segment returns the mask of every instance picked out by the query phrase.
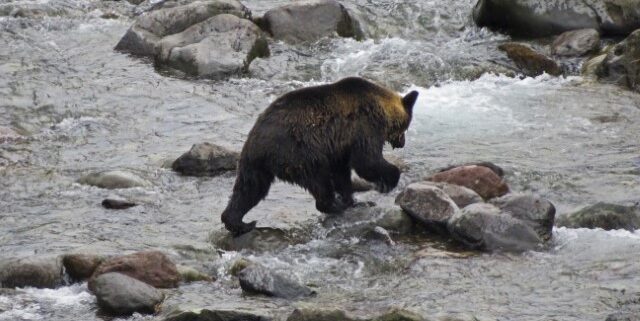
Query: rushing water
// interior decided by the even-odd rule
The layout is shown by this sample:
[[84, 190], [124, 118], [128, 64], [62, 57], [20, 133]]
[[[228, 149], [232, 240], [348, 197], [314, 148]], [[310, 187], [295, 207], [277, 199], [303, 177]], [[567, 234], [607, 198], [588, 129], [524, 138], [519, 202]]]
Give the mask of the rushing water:
[[[308, 242], [277, 250], [239, 253], [218, 251], [209, 239], [223, 232], [218, 218], [233, 185], [234, 173], [203, 179], [179, 176], [167, 169], [165, 164], [198, 142], [208, 141], [239, 150], [257, 115], [278, 95], [302, 86], [333, 81], [349, 75], [362, 75], [402, 91], [419, 90], [420, 96], [404, 150], [387, 151], [408, 165], [399, 188], [444, 166], [472, 161], [492, 161], [504, 167], [512, 190], [535, 192], [553, 201], [561, 215], [597, 201], [629, 204], [640, 200], [640, 142], [640, 95], [614, 87], [596, 84], [579, 77], [512, 78], [481, 73], [487, 70], [511, 70], [504, 56], [494, 48], [507, 37], [474, 27], [469, 18], [472, 0], [386, 1], [356, 0], [344, 1], [364, 21], [370, 40], [326, 39], [308, 46], [293, 47], [279, 43], [271, 43], [273, 57], [253, 62], [250, 76], [219, 82], [180, 79], [158, 73], [149, 62], [111, 50], [131, 23], [134, 7], [125, 2], [89, 0], [37, 1], [3, 1], [2, 6], [53, 7], [55, 14], [29, 18], [0, 17], [0, 128], [11, 128], [23, 137], [0, 141], [0, 259], [75, 250], [109, 253], [159, 248], [180, 263], [194, 266], [219, 277], [218, 282], [189, 284], [169, 292], [164, 306], [179, 305], [261, 308], [280, 318], [288, 314], [293, 306], [310, 305], [341, 308], [363, 317], [392, 307], [405, 307], [430, 317], [459, 315], [486, 320], [604, 320], [626, 294], [640, 292], [640, 233], [556, 228], [553, 245], [548, 251], [519, 254], [480, 254], [467, 257], [444, 251], [436, 242], [401, 242], [393, 246], [352, 237], [331, 238], [306, 191], [277, 182], [266, 200], [249, 213], [246, 220], [259, 220], [259, 226], [308, 230]], [[0, 293], [0, 320], [97, 320], [95, 300], [81, 284], [53, 290], [20, 289], [15, 293]], [[238, 284], [227, 272], [233, 261], [243, 255], [317, 287], [318, 296], [294, 302], [262, 297], [242, 296]], [[82, 174], [105, 169], [127, 169], [153, 182], [153, 187], [110, 191], [74, 183]], [[101, 200], [116, 194], [143, 204], [125, 211], [108, 211], [99, 206]], [[386, 196], [369, 191], [356, 197], [376, 202], [378, 211], [392, 210], [396, 191]], [[257, 14], [288, 1], [276, 0], [253, 0], [244, 2]], [[154, 320], [158, 317], [133, 315], [129, 320]], [[105, 12], [116, 12], [118, 19], [100, 18]]]

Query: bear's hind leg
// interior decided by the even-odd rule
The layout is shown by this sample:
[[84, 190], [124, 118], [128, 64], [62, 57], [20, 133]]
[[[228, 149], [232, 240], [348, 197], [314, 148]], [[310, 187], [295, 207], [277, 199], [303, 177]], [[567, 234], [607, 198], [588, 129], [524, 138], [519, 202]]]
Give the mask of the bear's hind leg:
[[242, 220], [245, 214], [267, 196], [270, 186], [274, 179], [274, 175], [266, 171], [252, 168], [244, 168], [240, 166], [231, 198], [226, 208], [222, 214], [221, 219], [227, 229], [235, 236], [237, 236], [248, 232], [255, 228], [256, 222], [244, 223]]
[[317, 179], [307, 183], [304, 187], [307, 188], [316, 200], [316, 209], [321, 212], [328, 214], [336, 214], [340, 213], [344, 210], [337, 201], [334, 188], [333, 183], [328, 172], [322, 171], [317, 177]]
[[342, 209], [349, 208], [355, 204], [353, 197], [353, 191], [351, 177], [351, 168], [348, 166], [341, 166], [334, 169], [332, 173], [332, 179], [333, 185], [339, 197], [339, 202]]

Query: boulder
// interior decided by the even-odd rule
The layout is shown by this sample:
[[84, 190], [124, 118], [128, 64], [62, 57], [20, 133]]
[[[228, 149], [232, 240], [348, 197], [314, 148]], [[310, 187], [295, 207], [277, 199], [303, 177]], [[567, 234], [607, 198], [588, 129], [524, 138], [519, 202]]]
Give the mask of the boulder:
[[168, 312], [166, 316], [163, 320], [166, 321], [271, 321], [273, 318], [257, 313], [253, 313], [242, 311], [227, 310], [207, 309], [187, 309], [177, 308]]
[[499, 208], [491, 204], [483, 203], [476, 203], [463, 208], [461, 212], [457, 214], [449, 221], [448, 228], [453, 238], [473, 249], [492, 251], [524, 251], [539, 248], [543, 242], [531, 225], [524, 221], [514, 217], [507, 213], [503, 213]]
[[129, 315], [135, 312], [142, 313], [154, 313], [158, 304], [165, 298], [162, 292], [147, 284], [120, 273], [113, 272], [102, 274], [93, 280], [93, 292], [96, 296], [98, 305], [101, 309], [113, 315]]
[[333, 0], [307, 0], [297, 2], [269, 10], [259, 22], [275, 39], [282, 40], [293, 43], [300, 42], [314, 41], [327, 36], [337, 35], [343, 37], [350, 37], [361, 40], [364, 36], [358, 21], [353, 17], [345, 7], [338, 2]]
[[586, 207], [580, 210], [570, 214], [562, 216], [558, 218], [557, 225], [572, 228], [601, 228], [605, 230], [624, 229], [632, 231], [640, 228], [640, 206], [627, 206], [600, 202], [590, 206]]
[[91, 277], [98, 266], [106, 259], [104, 256], [85, 254], [67, 254], [62, 256], [62, 262], [64, 266], [66, 272], [72, 280], [78, 281], [82, 281]]
[[373, 321], [425, 321], [425, 318], [420, 315], [410, 311], [401, 309], [392, 309], [384, 314], [373, 319]]
[[132, 207], [137, 206], [137, 204], [123, 200], [111, 199], [106, 199], [101, 202], [101, 204], [104, 208], [111, 209], [126, 209]]
[[612, 47], [608, 52], [597, 71], [599, 80], [624, 86], [636, 91], [640, 91], [640, 30], [636, 30], [627, 37], [626, 39]]
[[192, 267], [181, 265], [176, 265], [177, 270], [181, 277], [181, 280], [185, 282], [196, 282], [200, 281], [211, 282], [215, 279], [204, 273], [199, 271]]
[[488, 168], [501, 178], [504, 177], [504, 170], [499, 166], [491, 162], [484, 161], [482, 162], [474, 162], [466, 163], [458, 165], [454, 165], [443, 168], [439, 170], [439, 172], [443, 172], [457, 167], [468, 166], [476, 165], [477, 166], [483, 166]]
[[357, 321], [359, 320], [348, 316], [344, 311], [340, 310], [323, 309], [303, 308], [298, 308], [293, 311], [291, 315], [287, 319], [287, 321]]
[[555, 55], [564, 56], [582, 56], [586, 54], [597, 50], [599, 46], [600, 36], [597, 30], [593, 29], [580, 29], [578, 30], [568, 31], [561, 34], [555, 39], [551, 46], [551, 53]]
[[0, 288], [32, 287], [41, 288], [55, 288], [63, 284], [63, 266], [60, 258], [53, 256], [37, 256], [18, 259], [8, 260], [0, 263]]
[[215, 0], [211, 1], [195, 1], [191, 3], [176, 6], [160, 7], [156, 10], [151, 11], [144, 13], [138, 17], [132, 26], [125, 34], [114, 49], [121, 51], [137, 55], [146, 56], [154, 56], [159, 53], [158, 43], [163, 37], [182, 32], [191, 26], [206, 20], [209, 18], [223, 13], [232, 14], [242, 18], [250, 18], [250, 12], [246, 7], [236, 0]]
[[240, 258], [233, 263], [229, 270], [229, 274], [230, 274], [237, 277], [240, 271], [242, 271], [242, 270], [250, 265], [255, 264], [249, 260], [244, 258]]
[[230, 14], [220, 14], [192, 26], [180, 33], [165, 37], [159, 42], [160, 50], [160, 62], [191, 75], [213, 79], [222, 79], [229, 76], [245, 72], [252, 60], [258, 57], [269, 57], [268, 45], [259, 27], [249, 20], [240, 18]]
[[239, 153], [231, 151], [223, 147], [208, 143], [194, 144], [191, 149], [173, 162], [172, 169], [184, 175], [195, 176], [214, 176], [223, 172], [236, 169], [239, 157]]
[[489, 199], [507, 194], [509, 190], [508, 186], [501, 177], [488, 167], [479, 165], [464, 165], [466, 166], [461, 166], [437, 173], [429, 178], [428, 180], [436, 182], [445, 182], [466, 187], [476, 192], [484, 199]]
[[151, 183], [130, 172], [119, 170], [112, 171], [91, 173], [82, 177], [78, 181], [79, 184], [89, 185], [109, 189], [129, 188], [138, 187], [147, 187], [151, 186]]
[[281, 274], [274, 272], [259, 264], [250, 264], [239, 272], [238, 276], [242, 290], [246, 292], [263, 294], [269, 296], [291, 299], [310, 296], [316, 293], [311, 289]]
[[444, 227], [450, 218], [454, 216], [459, 210], [455, 202], [443, 191], [435, 186], [421, 183], [413, 183], [406, 187], [397, 197], [395, 201], [402, 209], [415, 219], [427, 225], [434, 225]]
[[443, 182], [436, 182], [424, 181], [419, 183], [421, 184], [433, 186], [440, 189], [452, 199], [460, 209], [474, 203], [484, 202], [483, 201], [482, 197], [472, 190], [463, 186], [451, 184]]
[[491, 203], [499, 208], [501, 212], [506, 213], [529, 224], [536, 232], [542, 240], [547, 241], [551, 239], [555, 216], [555, 207], [551, 202], [536, 195], [523, 193], [524, 194], [508, 194], [499, 198], [491, 200]]
[[572, 30], [589, 28], [595, 29], [608, 36], [615, 35], [626, 35], [636, 29], [640, 28], [640, 8], [636, 0], [584, 0], [580, 1], [570, 0], [479, 0], [473, 10], [473, 18], [478, 26], [498, 29], [516, 36], [527, 37], [539, 37], [553, 35]]
[[498, 48], [506, 53], [507, 55], [526, 76], [535, 77], [545, 73], [555, 76], [558, 76], [562, 74], [562, 70], [556, 62], [548, 57], [523, 44], [510, 42], [500, 45]]
[[177, 270], [176, 265], [165, 255], [158, 251], [146, 251], [117, 257], [106, 260], [97, 268], [89, 281], [89, 289], [93, 291], [94, 287], [95, 279], [102, 274], [112, 272], [118, 272], [136, 279], [158, 288], [173, 288], [177, 287], [180, 280], [180, 275]]
[[307, 241], [306, 237], [298, 238], [293, 237], [293, 233], [288, 232], [281, 229], [264, 227], [255, 228], [249, 232], [236, 237], [229, 233], [225, 230], [220, 233], [212, 234], [210, 237], [215, 246], [226, 251], [239, 251], [244, 250], [261, 251], [271, 251], [284, 249], [290, 245], [303, 243]]

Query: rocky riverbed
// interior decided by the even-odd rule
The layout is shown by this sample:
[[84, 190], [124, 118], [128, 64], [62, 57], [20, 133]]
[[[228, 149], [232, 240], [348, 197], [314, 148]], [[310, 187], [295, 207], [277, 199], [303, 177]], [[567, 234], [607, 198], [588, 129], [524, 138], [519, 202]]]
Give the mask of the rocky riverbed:
[[[637, 320], [639, 307], [640, 202], [640, 95], [638, 89], [638, 10], [633, 1], [596, 0], [592, 9], [562, 12], [559, 0], [505, 2], [498, 0], [429, 1], [353, 0], [301, 8], [285, 0], [164, 1], [32, 0], [0, 2], [0, 173], [0, 320], [442, 320]], [[316, 212], [311, 195], [296, 187], [276, 182], [267, 198], [244, 219], [259, 221], [259, 229], [234, 240], [218, 220], [233, 187], [235, 159], [256, 117], [274, 98], [295, 88], [334, 81], [352, 75], [366, 77], [403, 93], [416, 89], [420, 93], [404, 149], [385, 149], [385, 156], [403, 170], [399, 186], [389, 194], [379, 194], [362, 183], [356, 198], [362, 204], [337, 217]], [[524, 21], [495, 18], [516, 12]], [[557, 18], [571, 16], [575, 25]], [[557, 37], [561, 32], [582, 30]]]

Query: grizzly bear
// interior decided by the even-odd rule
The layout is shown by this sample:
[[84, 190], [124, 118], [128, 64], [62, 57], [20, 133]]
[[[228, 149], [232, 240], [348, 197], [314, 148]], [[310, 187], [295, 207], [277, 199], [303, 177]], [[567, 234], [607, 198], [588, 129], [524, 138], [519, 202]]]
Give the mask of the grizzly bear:
[[329, 214], [339, 213], [354, 204], [351, 176], [352, 168], [362, 178], [375, 184], [379, 192], [386, 193], [395, 188], [399, 180], [400, 170], [385, 160], [382, 153], [385, 140], [394, 148], [402, 148], [405, 143], [405, 133], [412, 119], [412, 110], [419, 92], [413, 91], [403, 97], [388, 89], [361, 78], [349, 77], [335, 83], [294, 90], [278, 98], [259, 116], [247, 139], [241, 152], [236, 179], [231, 198], [221, 217], [226, 228], [236, 236], [251, 231], [257, 222], [246, 223], [242, 221], [244, 215], [266, 196], [275, 177], [287, 182], [299, 185], [309, 191], [315, 199], [317, 211]]

